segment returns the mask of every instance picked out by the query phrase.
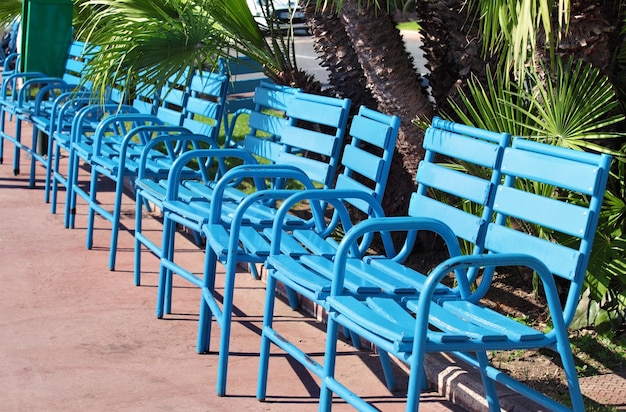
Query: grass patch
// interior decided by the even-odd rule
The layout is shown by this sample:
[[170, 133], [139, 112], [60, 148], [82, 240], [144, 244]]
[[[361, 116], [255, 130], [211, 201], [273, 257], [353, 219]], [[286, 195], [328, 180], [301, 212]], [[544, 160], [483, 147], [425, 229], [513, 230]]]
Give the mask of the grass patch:
[[414, 21], [411, 21], [407, 22], [402, 22], [397, 24], [397, 26], [398, 30], [411, 31], [420, 31], [420, 27], [418, 23]]

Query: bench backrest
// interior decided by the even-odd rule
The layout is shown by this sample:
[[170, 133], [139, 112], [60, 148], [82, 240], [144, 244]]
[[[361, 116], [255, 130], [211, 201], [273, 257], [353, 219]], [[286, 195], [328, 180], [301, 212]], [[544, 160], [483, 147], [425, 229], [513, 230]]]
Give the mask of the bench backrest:
[[[531, 141], [516, 137], [511, 147], [504, 151], [501, 169], [504, 182], [495, 189], [493, 202], [494, 220], [488, 223], [485, 238], [485, 247], [491, 253], [522, 253], [536, 257], [546, 265], [553, 275], [562, 278], [561, 284], [569, 282], [569, 291], [564, 307], [565, 324], [569, 325], [573, 317], [581, 292], [602, 203], [610, 165], [610, 156], [587, 153]], [[578, 195], [585, 196], [589, 201], [582, 204], [576, 201]]]
[[[420, 163], [416, 177], [418, 189], [411, 197], [408, 214], [417, 217], [434, 217], [446, 223], [466, 246], [466, 253], [481, 253], [484, 249], [484, 233], [492, 212], [490, 204], [494, 186], [500, 181], [500, 166], [504, 150], [510, 143], [511, 138], [509, 134], [492, 132], [435, 118], [425, 134], [423, 146], [426, 152], [424, 160]], [[439, 162], [446, 158], [454, 167]], [[476, 274], [470, 272], [469, 276], [473, 278]]]
[[[351, 140], [344, 148], [340, 163], [344, 171], [338, 175], [334, 189], [358, 190], [369, 193], [381, 203], [386, 187], [390, 168], [401, 119], [397, 116], [392, 116], [361, 106], [357, 115], [353, 117], [349, 132]], [[365, 213], [369, 213], [369, 206], [367, 202], [355, 199], [349, 202], [355, 207]]]
[[[358, 191], [372, 196], [375, 202], [381, 203], [387, 183], [400, 124], [400, 117], [392, 116], [361, 106], [358, 113], [353, 117], [349, 132], [351, 140], [344, 148], [340, 163], [343, 169], [336, 179], [334, 189], [350, 192]], [[316, 233], [308, 228], [302, 230], [294, 229], [292, 234], [310, 250], [319, 255], [332, 254], [332, 247], [329, 251], [326, 247], [330, 246], [328, 238], [339, 225], [344, 223], [339, 210], [333, 209], [332, 218]], [[369, 216], [376, 215], [372, 210], [371, 201], [357, 196], [343, 199], [345, 203]], [[362, 243], [365, 247], [369, 247], [369, 235]], [[325, 210], [325, 205], [323, 200], [318, 214]], [[320, 248], [321, 243], [325, 246]], [[315, 216], [316, 211], [312, 210]]]
[[280, 140], [281, 150], [276, 156], [275, 163], [290, 165], [300, 168], [313, 181], [319, 183], [325, 188], [331, 187], [334, 183], [335, 175], [339, 162], [343, 138], [346, 131], [350, 105], [350, 100], [298, 92], [289, 106], [286, 114], [288, 121], [283, 130]]
[[242, 148], [272, 162], [276, 160], [277, 155], [281, 150], [281, 146], [274, 144], [279, 141], [285, 127], [288, 123], [286, 115], [287, 109], [290, 105], [299, 89], [286, 86], [281, 86], [266, 82], [262, 82], [256, 88], [252, 100], [255, 106], [250, 110], [244, 110], [249, 114], [248, 125], [251, 129], [240, 144]]
[[158, 97], [158, 93], [153, 88], [147, 87], [140, 83], [136, 85], [136, 86], [132, 92], [132, 96], [129, 100], [129, 104], [134, 108], [141, 114], [153, 115], [157, 113]]
[[206, 71], [196, 71], [192, 77], [187, 88], [187, 95], [182, 114], [182, 121], [181, 125], [196, 134], [201, 134], [206, 135], [217, 141], [219, 131], [226, 109], [226, 95], [229, 82], [229, 77], [225, 74]]
[[[68, 54], [62, 79], [68, 84], [73, 85], [77, 85], [81, 84], [82, 78], [86, 67], [92, 55], [97, 51], [97, 47], [89, 45], [80, 41], [74, 40], [71, 44], [68, 50]], [[82, 84], [84, 88], [90, 88], [90, 85], [83, 83]]]
[[188, 87], [192, 76], [189, 74], [189, 70], [184, 71], [170, 76], [165, 84], [156, 94], [154, 105], [150, 110], [154, 111], [155, 115], [166, 124], [180, 126], [183, 119], [183, 108], [187, 102], [188, 92]]
[[237, 57], [232, 57], [227, 60], [222, 62], [220, 70], [224, 73], [229, 75], [231, 79], [228, 91], [228, 110], [231, 114], [240, 109], [245, 109], [252, 110], [255, 106], [255, 102], [253, 96], [257, 87], [259, 87], [262, 82], [267, 83], [271, 83], [264, 73], [263, 67], [258, 63], [246, 56], [239, 56]]

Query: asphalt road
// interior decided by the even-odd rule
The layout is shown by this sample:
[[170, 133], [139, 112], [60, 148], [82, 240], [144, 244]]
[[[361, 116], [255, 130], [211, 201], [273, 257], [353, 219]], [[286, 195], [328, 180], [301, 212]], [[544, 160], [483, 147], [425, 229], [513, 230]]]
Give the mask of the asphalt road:
[[[324, 84], [327, 80], [327, 71], [319, 65], [319, 61], [313, 49], [313, 42], [311, 36], [304, 34], [296, 36], [295, 40], [296, 58], [298, 66], [312, 74]], [[418, 33], [414, 31], [402, 31], [403, 38], [405, 42], [405, 47], [415, 58], [415, 63], [419, 72], [424, 73], [428, 72], [424, 69], [425, 62], [421, 48], [420, 37]]]

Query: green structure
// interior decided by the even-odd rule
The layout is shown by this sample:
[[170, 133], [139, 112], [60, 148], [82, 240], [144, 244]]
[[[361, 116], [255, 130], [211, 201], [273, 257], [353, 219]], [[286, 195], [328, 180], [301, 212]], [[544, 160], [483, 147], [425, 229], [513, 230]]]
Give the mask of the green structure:
[[72, 33], [73, 5], [71, 0], [24, 0], [22, 11], [22, 35], [21, 39], [22, 49], [21, 67], [23, 71], [32, 72], [42, 72], [50, 76], [61, 77], [63, 73], [68, 49], [72, 39]]

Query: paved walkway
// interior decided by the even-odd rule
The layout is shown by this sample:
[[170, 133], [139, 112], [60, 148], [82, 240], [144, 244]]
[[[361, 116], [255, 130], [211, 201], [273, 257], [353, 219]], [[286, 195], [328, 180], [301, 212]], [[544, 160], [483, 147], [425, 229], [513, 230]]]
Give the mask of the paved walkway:
[[[51, 215], [49, 206], [43, 202], [42, 180], [44, 168], [38, 167], [38, 188], [28, 189], [28, 159], [22, 158], [22, 174], [13, 176], [13, 145], [5, 143], [4, 164], [0, 165], [0, 338], [0, 411], [228, 411], [313, 411], [317, 409], [318, 380], [284, 356], [277, 356], [271, 360], [267, 402], [261, 403], [255, 399], [260, 327], [262, 319], [263, 283], [244, 273], [239, 275], [227, 397], [215, 396], [216, 354], [198, 355], [195, 351], [199, 291], [183, 283], [175, 284], [173, 314], [160, 321], [155, 316], [157, 260], [145, 252], [143, 286], [133, 286], [133, 239], [130, 230], [121, 230], [117, 271], [107, 270], [110, 224], [98, 217], [93, 250], [85, 249], [86, 205], [79, 202], [76, 229], [63, 229], [63, 214]], [[353, 384], [362, 387], [365, 397], [383, 411], [403, 410], [405, 399], [402, 392], [390, 393], [382, 382], [377, 357], [366, 351], [359, 352], [344, 344], [342, 360]], [[285, 335], [294, 337], [317, 358], [321, 359], [325, 339], [322, 327], [311, 318], [291, 310], [284, 304], [277, 307]], [[435, 392], [422, 395], [422, 411], [463, 411]], [[179, 245], [190, 268], [201, 268], [202, 252], [194, 245], [181, 239]], [[123, 225], [133, 228], [133, 207], [131, 198], [126, 197]], [[146, 219], [146, 227], [159, 237], [161, 225], [156, 219]], [[353, 410], [338, 401], [335, 410]], [[399, 369], [397, 374], [401, 387], [406, 375]], [[213, 327], [213, 342], [217, 342], [219, 328]], [[64, 194], [61, 192], [59, 210], [63, 210]], [[25, 129], [22, 136], [30, 136], [30, 130]], [[103, 192], [105, 201], [111, 192]]]

